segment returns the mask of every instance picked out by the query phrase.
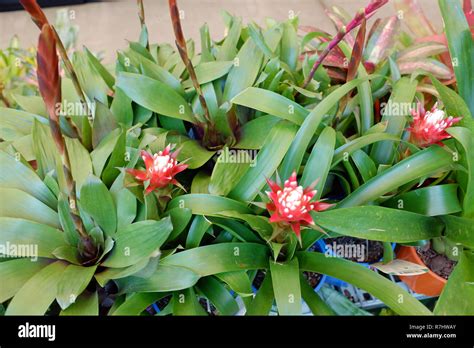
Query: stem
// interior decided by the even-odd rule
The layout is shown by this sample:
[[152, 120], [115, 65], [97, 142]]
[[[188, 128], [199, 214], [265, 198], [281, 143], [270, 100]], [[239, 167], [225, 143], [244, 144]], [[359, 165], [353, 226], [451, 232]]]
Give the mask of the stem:
[[[86, 99], [85, 94], [81, 86], [76, 73], [72, 64], [67, 54], [67, 52], [61, 40], [54, 27], [51, 26], [53, 30], [54, 36], [57, 43], [57, 48], [66, 69], [71, 78], [75, 89], [80, 99], [83, 108], [88, 116], [91, 115], [91, 110], [90, 110]], [[77, 127], [74, 125], [72, 125], [72, 121], [70, 121], [72, 127], [77, 131]]]
[[37, 74], [38, 78], [39, 91], [45, 102], [49, 116], [49, 123], [52, 137], [56, 147], [60, 155], [64, 175], [66, 183], [66, 188], [69, 200], [70, 214], [76, 230], [81, 238], [84, 248], [85, 256], [90, 257], [95, 257], [95, 249], [91, 240], [85, 229], [77, 207], [77, 199], [74, 181], [71, 172], [71, 165], [69, 156], [62, 133], [59, 120], [59, 115], [61, 99], [61, 82], [59, 74], [59, 66], [54, 29], [48, 24], [44, 24], [39, 38], [37, 58], [38, 64]]
[[212, 125], [213, 123], [210, 117], [209, 112], [206, 101], [204, 97], [193, 66], [191, 61], [189, 58], [187, 50], [186, 41], [184, 37], [180, 20], [179, 11], [177, 5], [176, 0], [169, 0], [169, 4], [170, 14], [173, 25], [176, 40], [175, 40], [177, 48], [182, 60], [184, 63], [192, 81], [194, 87], [198, 95], [200, 103], [204, 113], [204, 116], [207, 122]]
[[[146, 28], [145, 18], [145, 14], [143, 0], [137, 0], [138, 10], [138, 14], [140, 21], [142, 31], [145, 26]], [[148, 51], [149, 49], [149, 42], [147, 37], [146, 48]]]
[[3, 89], [0, 89], [0, 99], [5, 105], [5, 107], [10, 108], [10, 104], [8, 100], [6, 98], [3, 93]]
[[302, 88], [306, 88], [313, 78], [315, 73], [324, 60], [333, 48], [337, 46], [343, 39], [347, 33], [351, 32], [355, 28], [362, 24], [363, 19], [367, 19], [371, 17], [377, 10], [388, 2], [388, 0], [372, 0], [367, 7], [358, 11], [354, 18], [345, 26], [340, 29], [334, 38], [330, 41], [328, 45], [317, 59], [302, 86]]

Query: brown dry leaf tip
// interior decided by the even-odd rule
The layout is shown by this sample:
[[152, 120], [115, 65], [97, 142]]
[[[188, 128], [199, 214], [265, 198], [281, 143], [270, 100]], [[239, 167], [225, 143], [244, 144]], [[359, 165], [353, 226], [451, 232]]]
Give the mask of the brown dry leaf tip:
[[32, 19], [38, 27], [41, 30], [45, 24], [48, 24], [48, 21], [44, 13], [41, 8], [38, 4], [36, 0], [20, 0], [20, 3], [29, 14], [31, 15]]
[[140, 22], [142, 26], [145, 25], [145, 16], [143, 0], [137, 0], [137, 4], [139, 9], [138, 16], [139, 16]]

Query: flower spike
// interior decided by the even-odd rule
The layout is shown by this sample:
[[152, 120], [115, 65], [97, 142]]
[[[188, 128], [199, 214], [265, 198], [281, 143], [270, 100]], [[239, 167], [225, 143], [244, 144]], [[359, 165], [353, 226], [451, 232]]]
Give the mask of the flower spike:
[[413, 120], [407, 130], [411, 132], [410, 140], [419, 147], [427, 147], [433, 144], [443, 145], [441, 141], [445, 139], [452, 138], [445, 130], [461, 120], [460, 117], [455, 118], [451, 116], [446, 117], [445, 112], [439, 109], [436, 102], [430, 111], [425, 110], [421, 103], [418, 103], [416, 109], [412, 111]]
[[125, 170], [139, 181], [144, 182], [148, 181], [148, 185], [145, 190], [145, 194], [148, 194], [155, 190], [163, 188], [171, 184], [172, 185], [180, 186], [179, 182], [173, 177], [177, 174], [185, 170], [188, 166], [187, 164], [179, 163], [176, 159], [179, 153], [179, 150], [173, 152], [171, 145], [167, 145], [165, 149], [153, 155], [143, 149], [141, 152], [141, 156], [145, 164], [146, 170], [130, 169]]
[[268, 179], [267, 182], [271, 190], [267, 194], [271, 201], [266, 206], [267, 210], [271, 213], [270, 222], [285, 225], [289, 225], [300, 240], [301, 226], [314, 225], [314, 221], [310, 213], [312, 211], [322, 211], [327, 209], [334, 205], [312, 200], [317, 191], [312, 189], [315, 187], [304, 188], [298, 185], [296, 172], [294, 171], [288, 180], [285, 181], [282, 188], [276, 183]]

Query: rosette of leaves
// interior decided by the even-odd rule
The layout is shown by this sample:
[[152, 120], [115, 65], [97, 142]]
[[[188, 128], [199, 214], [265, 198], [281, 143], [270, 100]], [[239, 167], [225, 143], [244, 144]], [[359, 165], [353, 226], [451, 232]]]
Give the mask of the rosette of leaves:
[[[0, 273], [7, 282], [1, 289], [0, 302], [7, 302], [6, 315], [24, 314], [35, 315], [45, 314], [49, 310], [51, 314], [74, 315], [96, 315], [100, 312], [107, 311], [113, 303], [113, 293], [107, 284], [110, 280], [132, 274], [144, 277], [155, 270], [161, 253], [160, 248], [169, 237], [173, 229], [170, 217], [158, 218], [145, 208], [139, 213], [136, 199], [123, 185], [119, 170], [115, 168], [107, 178], [110, 188], [100, 178], [108, 157], [124, 156], [123, 148], [108, 152], [96, 148], [100, 155], [93, 155], [76, 139], [62, 134], [57, 106], [61, 98], [61, 86], [55, 36], [50, 25], [44, 23], [40, 35], [38, 53], [38, 75], [39, 89], [47, 109], [48, 119], [42, 120], [39, 116], [32, 119], [32, 140], [34, 152], [34, 168], [12, 144], [7, 144], [0, 154], [2, 165], [0, 180], [0, 189], [8, 205], [2, 204], [0, 212], [0, 243], [3, 247]], [[61, 308], [53, 305], [55, 299]], [[176, 280], [175, 275], [168, 275]]]
[[[328, 314], [333, 312], [300, 276], [302, 271], [321, 272], [344, 280], [368, 291], [400, 314], [431, 314], [428, 309], [384, 278], [359, 265], [344, 260], [331, 258], [308, 250], [316, 240], [326, 236], [321, 229], [330, 236], [342, 235], [390, 243], [416, 245], [432, 238], [448, 239], [463, 248], [462, 259], [434, 310], [435, 313], [473, 313], [472, 305], [467, 300], [449, 309], [447, 305], [456, 290], [469, 297], [472, 291], [467, 285], [472, 277], [472, 184], [471, 155], [468, 150], [471, 137], [471, 114], [464, 100], [453, 90], [439, 83], [435, 77], [430, 78], [451, 116], [465, 115], [463, 123], [448, 130], [455, 137], [442, 146], [434, 145], [422, 150], [407, 142], [408, 114], [391, 118], [388, 110], [381, 120], [364, 118], [362, 98], [373, 98], [371, 87], [363, 84], [369, 80], [360, 65], [361, 59], [356, 57], [356, 78], [336, 88], [315, 106], [296, 109], [302, 116], [302, 122], [294, 121], [283, 106], [294, 105], [291, 98], [256, 87], [249, 87], [233, 98], [233, 102], [256, 114], [263, 113], [278, 119], [264, 139], [253, 166], [247, 163], [237, 177], [232, 175], [241, 164], [217, 162], [210, 174], [199, 174], [194, 177], [190, 194], [177, 197], [168, 204], [170, 211], [190, 208], [194, 216], [192, 222], [179, 236], [189, 249], [163, 258], [161, 264], [189, 267], [202, 278], [187, 290], [175, 292], [166, 310], [175, 314], [199, 314], [203, 312], [197, 301], [198, 295], [205, 293], [207, 284], [221, 282], [221, 290], [206, 295], [223, 313], [232, 314], [237, 307], [228, 290], [241, 295], [248, 314], [268, 314], [275, 300], [279, 314], [301, 314], [301, 297], [307, 302], [314, 314]], [[266, 179], [277, 171], [282, 178], [287, 179], [293, 170], [298, 170], [303, 185], [308, 186], [317, 179], [318, 198], [326, 197], [336, 204], [335, 209], [312, 214], [317, 228], [302, 231], [302, 245], [298, 244], [295, 236], [290, 233], [284, 241], [276, 242], [273, 237], [274, 227], [269, 222], [268, 213], [260, 208], [259, 194], [266, 187]], [[143, 309], [157, 299], [163, 291], [159, 272], [142, 283], [131, 277], [118, 282], [122, 292], [137, 292], [135, 299], [124, 302], [123, 313], [135, 303], [140, 302]], [[423, 101], [425, 96], [417, 91], [418, 80], [404, 77], [388, 81], [390, 101], [396, 105], [413, 102], [416, 96]], [[256, 269], [265, 269], [267, 275], [255, 298], [251, 293], [251, 280]], [[356, 50], [348, 51], [342, 43], [341, 49], [351, 55], [361, 54]], [[386, 262], [394, 257], [387, 246]], [[396, 300], [401, 293], [406, 301], [403, 305]], [[350, 92], [358, 87], [358, 96], [350, 96]], [[375, 111], [370, 102], [367, 109], [369, 114]], [[256, 121], [267, 116], [257, 116]], [[360, 111], [355, 107], [359, 103]]]
[[[239, 294], [248, 314], [267, 314], [275, 300], [279, 314], [300, 314], [302, 297], [315, 314], [331, 314], [332, 310], [300, 276], [303, 271], [320, 272], [339, 278], [367, 290], [400, 314], [431, 314], [427, 308], [382, 276], [349, 261], [332, 258], [308, 250], [318, 238], [343, 235], [391, 243], [415, 244], [431, 238], [444, 237], [466, 249], [439, 302], [444, 308], [454, 293], [461, 292], [469, 298], [472, 269], [472, 237], [470, 220], [472, 216], [472, 132], [469, 103], [454, 90], [431, 79], [449, 115], [464, 117], [459, 126], [450, 128], [453, 137], [442, 147], [435, 145], [422, 150], [407, 141], [408, 112], [402, 115], [389, 110], [379, 115], [373, 102], [377, 97], [374, 81], [388, 86], [383, 96], [394, 104], [411, 103], [416, 97], [425, 104], [424, 94], [418, 88], [419, 80], [392, 74], [389, 79], [368, 75], [361, 63], [363, 34], [357, 35], [355, 47], [338, 44], [345, 56], [350, 57], [351, 78], [339, 85], [323, 66], [310, 75], [316, 56], [298, 60], [304, 40], [297, 37], [297, 19], [281, 23], [269, 20], [265, 29], [252, 24], [244, 28], [239, 19], [226, 15], [229, 32], [221, 42], [212, 42], [205, 26], [201, 31], [203, 52], [196, 56], [191, 40], [184, 43], [175, 1], [169, 1], [179, 50], [169, 45], [152, 45], [148, 41], [144, 12], [140, 12], [142, 30], [139, 41], [120, 54], [113, 74], [87, 51], [75, 53], [71, 64], [65, 64], [68, 81], [62, 85], [63, 96], [87, 105], [95, 101], [92, 121], [80, 113], [69, 112], [58, 124], [65, 137], [82, 146], [90, 157], [91, 167], [82, 177], [75, 174], [72, 155], [70, 168], [77, 188], [91, 180], [90, 173], [111, 193], [118, 189], [126, 199], [117, 199], [117, 217], [132, 222], [170, 217], [173, 227], [162, 250], [160, 263], [136, 274], [132, 265], [117, 272], [112, 267], [93, 276], [102, 285], [112, 278], [118, 287], [118, 296], [110, 314], [141, 314], [151, 304], [164, 297], [173, 297], [164, 313], [183, 314], [204, 314], [197, 298], [204, 296], [223, 314], [235, 314], [239, 308], [236, 298]], [[277, 175], [286, 180], [294, 170], [298, 173], [299, 182], [305, 187], [316, 181], [317, 199], [324, 198], [337, 206], [331, 210], [312, 214], [316, 227], [303, 229], [301, 245], [291, 232], [278, 241], [273, 237], [274, 230], [259, 194], [266, 190], [266, 179]], [[116, 168], [137, 166], [141, 149], [162, 150], [170, 142], [181, 148], [180, 161], [186, 160], [189, 167], [180, 179], [188, 194], [177, 191], [169, 203], [158, 204], [154, 195], [143, 196], [143, 191], [128, 186], [129, 180]], [[2, 138], [7, 137], [4, 147], [12, 153], [19, 152], [27, 161], [35, 160], [44, 179], [57, 164], [44, 165], [46, 154], [54, 153], [54, 144], [37, 150], [30, 141], [40, 137], [39, 125], [48, 121], [29, 104], [22, 105], [25, 124], [11, 123], [3, 116]], [[266, 278], [254, 298], [250, 282], [256, 270], [266, 270]], [[472, 313], [472, 304], [458, 302], [451, 313]], [[445, 31], [453, 36], [464, 33], [466, 28], [450, 22]], [[444, 8], [447, 17], [457, 15], [459, 8]], [[88, 214], [99, 212], [104, 204], [93, 204]], [[35, 8], [29, 8], [38, 22], [45, 22]], [[56, 169], [57, 183], [62, 187], [61, 171]], [[78, 190], [79, 213], [83, 194]], [[70, 59], [60, 50], [64, 62]], [[34, 108], [43, 103], [36, 99]], [[397, 301], [403, 294], [404, 304]], [[75, 168], [88, 168], [82, 163]]]

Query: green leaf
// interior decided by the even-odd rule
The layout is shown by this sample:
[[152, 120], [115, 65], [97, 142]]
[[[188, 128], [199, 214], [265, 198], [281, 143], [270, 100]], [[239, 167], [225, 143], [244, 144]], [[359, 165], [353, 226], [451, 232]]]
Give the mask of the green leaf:
[[[382, 121], [387, 123], [386, 133], [391, 134], [397, 137], [401, 137], [407, 122], [407, 114], [410, 110], [404, 110], [402, 106], [410, 105], [415, 95], [417, 84], [416, 80], [413, 81], [406, 77], [404, 77], [399, 80], [395, 84], [391, 95], [383, 114]], [[395, 148], [393, 142], [389, 141], [385, 141], [380, 143], [375, 144], [371, 152], [371, 157], [375, 162], [377, 164], [390, 164], [393, 162], [395, 155]]]
[[75, 303], [77, 298], [86, 288], [90, 282], [97, 268], [97, 265], [89, 267], [85, 267], [74, 265], [68, 265], [62, 274], [62, 276], [57, 286], [57, 291], [56, 300], [63, 310]]
[[284, 29], [281, 41], [281, 49], [280, 56], [281, 60], [287, 64], [292, 71], [296, 70], [299, 54], [299, 47], [297, 34], [294, 25], [290, 21], [286, 21], [283, 26]]
[[189, 230], [186, 240], [186, 249], [190, 249], [195, 248], [199, 246], [204, 235], [211, 225], [211, 223], [203, 216], [199, 215], [194, 218]]
[[460, 259], [450, 276], [436, 304], [434, 311], [435, 315], [474, 315], [474, 303], [472, 300], [474, 297], [474, 255], [471, 251], [466, 251], [461, 254]]
[[167, 85], [157, 80], [141, 75], [123, 72], [119, 74], [117, 81], [117, 87], [123, 90], [124, 93], [136, 103], [154, 112], [167, 116], [195, 123], [195, 120], [191, 109], [189, 105], [180, 94]]
[[73, 139], [65, 137], [66, 148], [68, 152], [70, 160], [71, 166], [71, 173], [76, 185], [76, 191], [79, 192], [82, 185], [90, 174], [92, 174], [92, 164], [89, 152], [84, 147], [78, 139]]
[[318, 293], [316, 293], [312, 287], [308, 283], [304, 276], [301, 273], [300, 277], [300, 281], [301, 293], [303, 299], [311, 310], [314, 315], [335, 315], [334, 311], [329, 306], [327, 303], [322, 300]]
[[371, 133], [354, 139], [337, 148], [334, 153], [334, 157], [332, 163], [332, 167], [335, 166], [347, 156], [368, 145], [380, 141], [387, 140], [400, 141], [400, 138], [386, 133], [378, 133]]
[[365, 239], [390, 242], [406, 243], [429, 239], [440, 236], [443, 228], [435, 218], [425, 216], [405, 211], [375, 206], [363, 206], [361, 207], [335, 209], [317, 213], [312, 213], [315, 223], [328, 230], [340, 234]]
[[175, 239], [184, 231], [192, 217], [192, 212], [190, 209], [182, 208], [174, 208], [169, 211], [169, 215], [171, 219], [173, 230], [169, 237], [170, 241]]
[[274, 126], [267, 138], [262, 148], [259, 152], [256, 158], [256, 165], [248, 169], [243, 177], [230, 193], [229, 196], [234, 199], [248, 202], [253, 200], [266, 184], [266, 179], [272, 176], [280, 164], [288, 149], [295, 135], [295, 127], [286, 121], [282, 121]]
[[[66, 245], [64, 238], [64, 234], [58, 230], [46, 225], [18, 218], [0, 217], [0, 245], [9, 246], [17, 246], [14, 251], [12, 248], [6, 247], [5, 254], [15, 256], [15, 252], [21, 253], [22, 257], [40, 257], [53, 258], [53, 251], [58, 247]], [[22, 249], [15, 250], [19, 247], [24, 246]]]
[[75, 303], [71, 305], [65, 310], [61, 310], [60, 316], [99, 316], [99, 305], [98, 294], [97, 292], [89, 293], [84, 292], [78, 298]]
[[196, 284], [200, 276], [188, 268], [160, 264], [155, 272], [150, 276], [146, 278], [136, 277], [133, 276], [115, 280], [121, 293], [146, 292], [158, 292], [175, 291], [185, 289], [191, 287]]
[[448, 87], [444, 85], [439, 81], [435, 77], [431, 76], [431, 81], [433, 85], [437, 90], [449, 116], [458, 117], [462, 118], [459, 123], [459, 125], [464, 126], [474, 132], [474, 120], [472, 119], [472, 115], [466, 103], [455, 91]]
[[106, 164], [108, 159], [117, 145], [119, 143], [123, 133], [121, 129], [116, 129], [105, 137], [94, 151], [90, 154], [95, 176], [101, 176], [103, 170]]
[[173, 295], [173, 315], [182, 316], [196, 316], [201, 315], [203, 316], [207, 314], [199, 302], [193, 288], [189, 288], [182, 291], [178, 292]]
[[128, 225], [117, 231], [114, 238], [115, 242], [115, 246], [102, 265], [106, 267], [120, 268], [132, 265], [144, 258], [151, 257], [149, 256], [164, 244], [172, 230], [171, 218], [167, 217], [159, 221], [147, 220]]
[[258, 75], [263, 58], [263, 54], [256, 46], [253, 40], [247, 40], [242, 46], [234, 61], [234, 66], [231, 68], [226, 81], [223, 94], [223, 101], [228, 101], [230, 100], [246, 88], [253, 85]]
[[11, 109], [0, 107], [0, 137], [6, 141], [12, 141], [18, 138], [31, 134], [32, 127], [34, 122], [37, 121], [47, 124], [47, 120], [46, 118], [31, 114], [23, 111]]
[[439, 185], [422, 188], [411, 191], [392, 198], [382, 204], [385, 206], [397, 209], [404, 210], [428, 216], [446, 215], [460, 212], [462, 209], [457, 196], [458, 184], [447, 184], [445, 185]]
[[133, 114], [132, 101], [118, 86], [115, 90], [115, 95], [111, 105], [111, 111], [115, 118], [116, 122], [127, 127], [132, 126], [133, 122]]
[[323, 118], [337, 102], [354, 88], [364, 81], [366, 79], [355, 79], [338, 88], [325, 98], [316, 106], [306, 118], [295, 137], [289, 149], [281, 166], [280, 176], [285, 179], [289, 177], [293, 171], [298, 171], [303, 159], [306, 150], [315, 134], [317, 129]]
[[96, 148], [101, 141], [112, 131], [117, 128], [117, 125], [114, 117], [109, 109], [106, 105], [96, 101], [95, 108], [95, 112], [93, 120], [92, 131], [92, 142], [93, 148]]
[[195, 140], [191, 140], [185, 136], [177, 135], [168, 135], [166, 139], [168, 143], [175, 144], [180, 150], [179, 154], [177, 158], [180, 161], [186, 161], [190, 169], [194, 169], [199, 168], [209, 161], [215, 153], [214, 151], [210, 151], [200, 145], [200, 143]]
[[268, 130], [273, 128], [280, 121], [277, 117], [266, 115], [267, 116], [262, 116], [244, 124], [240, 130], [240, 138], [238, 143], [233, 148], [240, 149], [260, 149], [263, 145], [268, 135]]
[[235, 186], [240, 180], [245, 173], [254, 163], [250, 153], [243, 150], [230, 150], [227, 146], [219, 152], [220, 154], [216, 161], [216, 163], [212, 172], [211, 179], [209, 185], [209, 192], [214, 195], [219, 195], [226, 196]]
[[267, 272], [259, 290], [251, 303], [247, 308], [246, 315], [268, 315], [272, 307], [274, 300], [274, 294], [272, 284], [272, 280], [271, 273]]
[[463, 218], [454, 216], [447, 215], [439, 218], [444, 222], [445, 228], [444, 235], [450, 240], [455, 243], [459, 243], [469, 248], [474, 249], [474, 225], [472, 219]]
[[224, 243], [196, 248], [177, 253], [163, 259], [161, 264], [181, 267], [185, 267], [200, 275], [202, 277], [219, 273], [242, 270], [247, 270], [267, 268], [268, 266], [269, 249], [264, 245], [252, 243]]
[[28, 280], [15, 295], [8, 306], [6, 313], [6, 315], [44, 315], [56, 297], [58, 283], [60, 282], [63, 273], [67, 264], [60, 261], [57, 261], [45, 267]]
[[124, 174], [120, 174], [110, 189], [110, 192], [113, 198], [117, 213], [117, 229], [127, 226], [133, 222], [137, 214], [137, 199], [131, 191], [124, 187], [123, 178], [124, 180]]
[[125, 301], [111, 314], [115, 316], [120, 315], [139, 315], [148, 307], [160, 299], [164, 297], [164, 293], [134, 293], [127, 297]]
[[272, 283], [279, 315], [300, 315], [302, 314], [300, 285], [298, 260], [295, 258], [290, 261], [283, 263], [275, 262], [272, 260], [269, 261], [270, 269], [272, 276]]
[[126, 131], [123, 129], [115, 145], [108, 161], [101, 175], [102, 180], [106, 186], [110, 186], [116, 179], [120, 173], [119, 168], [127, 165], [126, 158], [129, 154], [127, 153], [126, 146]]
[[[199, 84], [202, 85], [214, 81], [227, 74], [231, 67], [232, 67], [233, 63], [232, 61], [213, 61], [211, 62], [205, 62], [201, 63], [195, 67], [195, 71]], [[183, 83], [184, 88], [189, 88], [193, 87], [192, 80], [188, 80]]]
[[172, 74], [166, 69], [141, 55], [133, 51], [129, 51], [128, 55], [132, 60], [136, 60], [136, 63], [140, 68], [143, 74], [153, 79], [157, 80], [170, 87], [174, 90], [179, 94], [184, 95], [184, 91], [179, 79]]
[[0, 195], [4, 203], [0, 205], [0, 217], [22, 218], [20, 219], [30, 220], [56, 228], [60, 228], [59, 218], [57, 213], [46, 205], [32, 196], [25, 192], [17, 189], [0, 188]]
[[310, 112], [297, 103], [281, 95], [271, 91], [260, 88], [252, 87], [248, 87], [232, 99], [230, 103], [243, 106], [269, 114], [292, 122], [300, 126]]
[[313, 147], [309, 158], [306, 163], [301, 181], [302, 187], [307, 187], [317, 181], [315, 188], [317, 192], [314, 199], [320, 199], [331, 165], [332, 160], [333, 158], [336, 135], [334, 129], [330, 127], [326, 127], [321, 134]]
[[458, 86], [459, 92], [468, 106], [472, 114], [474, 114], [474, 45], [470, 29], [460, 3], [456, 1], [438, 0], [439, 5], [443, 19], [448, 45]]
[[23, 164], [20, 160], [17, 160], [13, 157], [2, 151], [0, 151], [0, 161], [2, 164], [2, 170], [0, 170], [0, 187], [13, 189], [14, 188], [21, 190], [28, 193], [54, 209], [56, 209], [57, 201], [54, 195], [32, 169]]
[[112, 75], [90, 51], [85, 47], [84, 48], [86, 54], [90, 64], [92, 65], [97, 72], [102, 78], [109, 88], [110, 88], [112, 91], [115, 84], [115, 79]]
[[0, 262], [0, 279], [2, 279], [2, 285], [0, 288], [0, 303], [2, 303], [14, 296], [17, 292], [31, 277], [37, 273], [48, 264], [47, 260], [41, 259], [36, 262], [33, 262], [29, 259], [23, 258], [21, 259], [16, 259]]
[[438, 146], [432, 146], [411, 156], [401, 161], [392, 167], [385, 170], [358, 188], [354, 192], [339, 203], [338, 207], [348, 207], [362, 205], [378, 198], [382, 195], [392, 191], [405, 184], [433, 173], [447, 170], [454, 164], [453, 155], [445, 148]]
[[80, 194], [81, 199], [80, 200], [81, 206], [94, 220], [102, 229], [106, 236], [113, 236], [117, 227], [117, 217], [114, 202], [112, 196], [103, 182], [98, 178], [92, 175], [90, 175], [87, 180], [82, 186]]
[[469, 130], [468, 128], [458, 127], [451, 127], [446, 131], [455, 138], [463, 147], [464, 151], [461, 155], [462, 156], [461, 163], [466, 166], [468, 170], [467, 174], [458, 171], [458, 174], [462, 180], [459, 181], [466, 184], [461, 186], [464, 192], [463, 203], [463, 216], [474, 218], [474, 131]]
[[239, 310], [239, 306], [234, 298], [224, 286], [223, 284], [219, 282], [216, 278], [212, 277], [206, 277], [200, 279], [196, 285], [200, 292], [214, 305], [221, 315], [235, 315]]
[[60, 222], [65, 235], [66, 240], [70, 245], [75, 246], [79, 243], [79, 236], [77, 232], [73, 221], [71, 215], [69, 201], [67, 197], [64, 193], [61, 193], [59, 197], [58, 204], [58, 213]]
[[343, 294], [332, 288], [329, 285], [325, 284], [320, 289], [319, 293], [325, 302], [330, 306], [330, 310], [337, 315], [341, 316], [345, 316], [349, 315], [354, 316], [356, 315], [361, 316], [361, 315], [366, 316], [372, 315], [370, 313], [362, 309], [355, 304], [350, 300]]
[[89, 59], [85, 52], [75, 51], [73, 58], [73, 63], [76, 74], [79, 81], [80, 85], [88, 98], [90, 102], [97, 100], [102, 103], [107, 104], [107, 97], [108, 87], [102, 77], [97, 71]]
[[235, 292], [242, 297], [243, 301], [246, 307], [250, 304], [253, 294], [250, 279], [245, 271], [236, 271], [232, 272], [227, 272], [214, 275], [219, 279], [225, 283]]
[[225, 212], [221, 214], [227, 218], [208, 217], [208, 220], [213, 224], [223, 228], [225, 230], [231, 234], [240, 241], [247, 242], [261, 243], [261, 239], [256, 236], [253, 231], [249, 229], [244, 225], [226, 217], [237, 218], [242, 219], [248, 223], [253, 229], [257, 230], [258, 228], [256, 221], [260, 218], [264, 219], [263, 217], [247, 214], [239, 214], [233, 213]]
[[[357, 287], [365, 290], [375, 296], [400, 315], [431, 315], [432, 313], [422, 304], [406, 291], [399, 286], [384, 277], [361, 265], [341, 258], [327, 258], [324, 254], [315, 252], [297, 252], [300, 268], [303, 271], [322, 273], [350, 283]], [[403, 297], [403, 303], [399, 300]]]
[[236, 211], [244, 214], [252, 212], [245, 204], [228, 198], [204, 194], [187, 194], [174, 198], [168, 205], [168, 210], [179, 207], [182, 208], [187, 208], [192, 210], [193, 214], [215, 216], [220, 212], [225, 211]]
[[34, 121], [32, 133], [32, 142], [35, 144], [34, 148], [34, 152], [37, 163], [37, 173], [42, 177], [51, 172], [54, 171], [58, 177], [58, 180], [60, 187], [64, 187], [64, 176], [61, 165], [61, 159], [51, 133], [49, 126], [44, 125], [36, 121]]
[[240, 19], [236, 17], [232, 17], [232, 22], [230, 26], [229, 31], [225, 38], [223, 43], [217, 52], [216, 59], [221, 61], [225, 61], [232, 60], [235, 56], [237, 52], [237, 45], [240, 38], [242, 28], [242, 24]]

